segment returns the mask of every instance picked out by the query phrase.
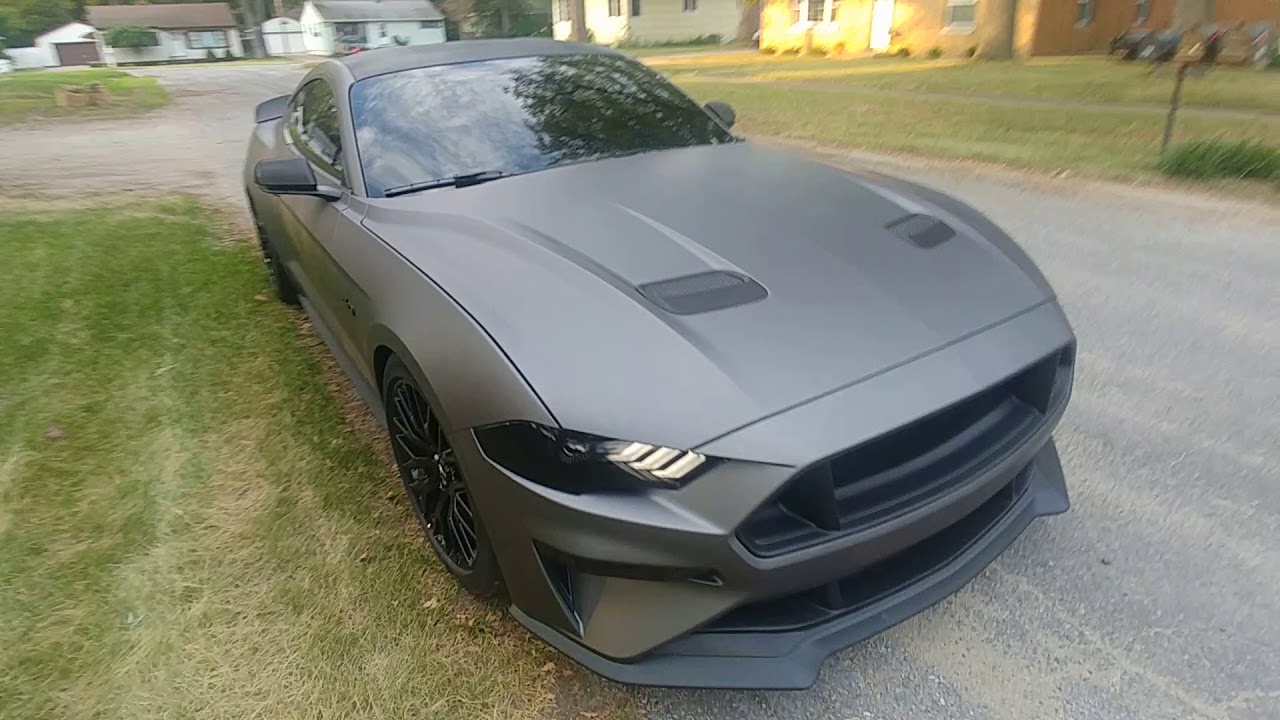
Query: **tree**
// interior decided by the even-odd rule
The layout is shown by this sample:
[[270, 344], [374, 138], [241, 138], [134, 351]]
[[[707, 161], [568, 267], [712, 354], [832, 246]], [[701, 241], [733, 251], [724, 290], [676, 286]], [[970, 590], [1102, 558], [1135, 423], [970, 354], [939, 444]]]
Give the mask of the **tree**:
[[569, 5], [571, 25], [571, 32], [570, 39], [576, 42], [588, 42], [588, 34], [585, 21], [585, 0], [570, 0]]
[[31, 45], [37, 36], [72, 21], [73, 17], [68, 7], [58, 0], [0, 0], [0, 15], [7, 17], [6, 47], [23, 47]]

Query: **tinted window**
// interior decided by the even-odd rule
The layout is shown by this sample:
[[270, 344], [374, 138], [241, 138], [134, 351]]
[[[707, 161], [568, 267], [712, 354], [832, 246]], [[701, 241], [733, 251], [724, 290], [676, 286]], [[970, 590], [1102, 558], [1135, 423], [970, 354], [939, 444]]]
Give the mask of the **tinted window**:
[[380, 197], [390, 188], [484, 171], [523, 173], [573, 161], [602, 158], [652, 150], [734, 141], [734, 137], [687, 96], [657, 74], [630, 60], [608, 56], [582, 55], [508, 59], [410, 70], [363, 80], [352, 86], [351, 101], [358, 149], [369, 196]]
[[343, 177], [339, 123], [334, 98], [330, 87], [323, 80], [314, 80], [306, 84], [294, 101], [293, 114], [290, 121], [295, 144], [318, 166], [339, 178]]

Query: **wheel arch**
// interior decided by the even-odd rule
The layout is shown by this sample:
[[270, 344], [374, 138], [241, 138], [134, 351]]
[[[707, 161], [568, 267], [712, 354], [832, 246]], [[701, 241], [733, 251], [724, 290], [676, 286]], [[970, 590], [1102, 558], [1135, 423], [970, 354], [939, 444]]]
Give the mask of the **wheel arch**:
[[[387, 364], [392, 357], [398, 358], [405, 366], [439, 417], [443, 419], [446, 430], [453, 431], [490, 422], [523, 419], [554, 424], [554, 420], [534, 391], [507, 360], [505, 355], [481, 332], [461, 344], [471, 351], [459, 354], [415, 353], [411, 347], [427, 342], [421, 333], [405, 338], [384, 324], [370, 327], [368, 339], [369, 361], [376, 392], [381, 400]], [[484, 346], [475, 342], [484, 338]]]

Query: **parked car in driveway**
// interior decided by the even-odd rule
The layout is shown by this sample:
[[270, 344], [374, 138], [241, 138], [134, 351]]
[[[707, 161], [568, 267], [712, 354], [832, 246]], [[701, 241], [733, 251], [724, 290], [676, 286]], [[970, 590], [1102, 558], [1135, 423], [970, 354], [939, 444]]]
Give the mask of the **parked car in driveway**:
[[1112, 56], [1119, 54], [1123, 60], [1136, 60], [1143, 42], [1151, 35], [1152, 31], [1143, 29], [1138, 29], [1125, 32], [1118, 35], [1111, 41], [1110, 52]]
[[1067, 511], [1069, 495], [1051, 434], [1067, 405], [1073, 378], [1076, 340], [1051, 287], [1020, 247], [982, 214], [948, 196], [894, 177], [841, 170], [733, 135], [734, 111], [723, 103], [698, 104], [650, 68], [604, 47], [528, 39], [382, 49], [319, 63], [293, 92], [258, 106], [243, 177], [269, 278], [279, 299], [301, 305], [366, 402], [384, 420], [408, 500], [441, 564], [475, 595], [507, 597], [514, 616], [533, 633], [592, 670], [620, 682], [670, 686], [796, 688], [810, 686], [827, 655], [898, 623], [959, 589], [998, 556], [1035, 518]]

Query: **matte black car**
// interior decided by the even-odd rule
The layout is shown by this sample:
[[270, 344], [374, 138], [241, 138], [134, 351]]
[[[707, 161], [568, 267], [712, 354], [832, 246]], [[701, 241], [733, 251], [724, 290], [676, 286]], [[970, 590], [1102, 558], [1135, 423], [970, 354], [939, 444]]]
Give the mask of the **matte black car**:
[[1076, 341], [1050, 286], [1023, 251], [981, 213], [938, 192], [893, 177], [842, 170], [732, 135], [733, 111], [723, 103], [701, 106], [645, 66], [607, 49], [540, 40], [462, 42], [372, 51], [318, 64], [292, 94], [260, 105], [243, 176], [272, 284], [281, 299], [302, 305], [368, 404], [385, 420], [410, 503], [442, 564], [473, 594], [509, 597], [511, 611], [529, 630], [592, 670], [619, 681], [655, 685], [796, 688], [811, 685], [825, 656], [906, 619], [964, 586], [1038, 517], [1066, 511], [1069, 499], [1051, 433], [1068, 403]]

